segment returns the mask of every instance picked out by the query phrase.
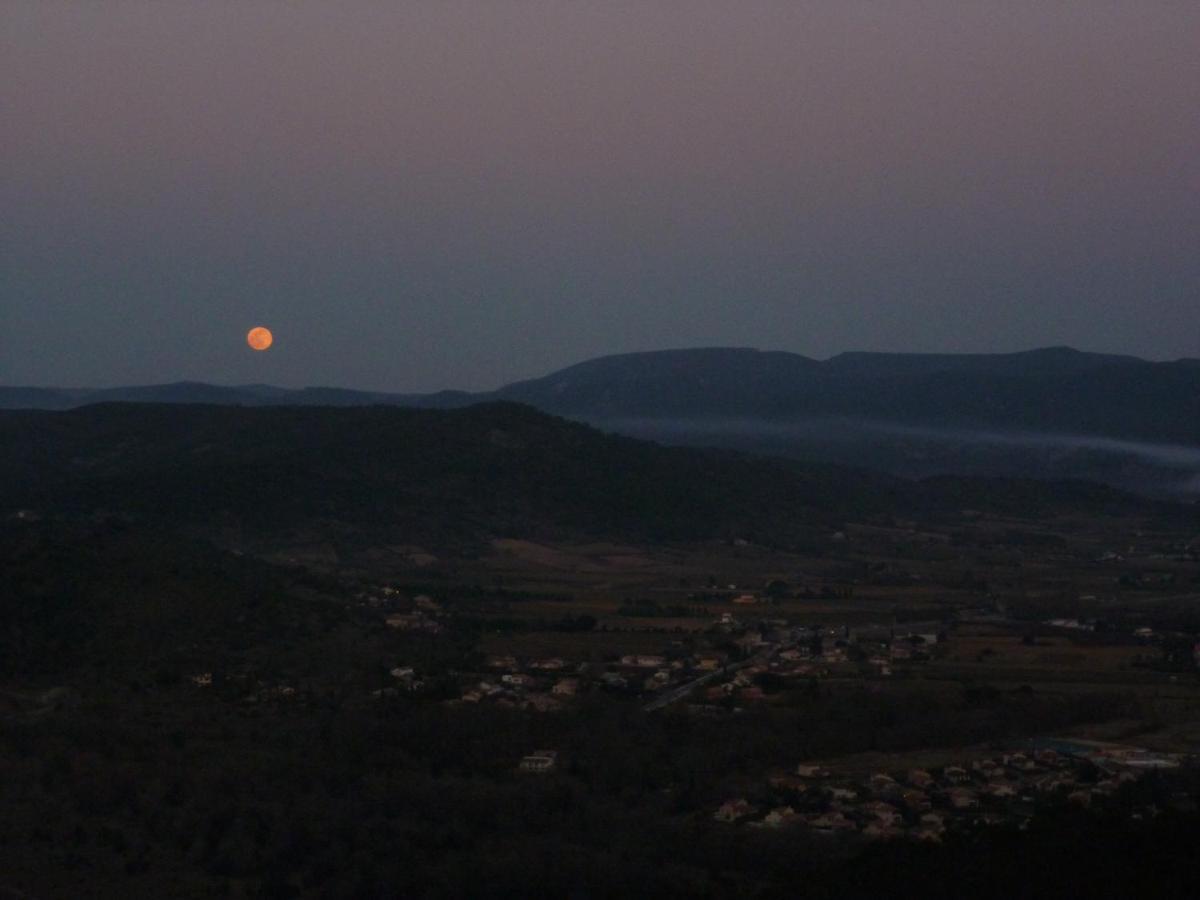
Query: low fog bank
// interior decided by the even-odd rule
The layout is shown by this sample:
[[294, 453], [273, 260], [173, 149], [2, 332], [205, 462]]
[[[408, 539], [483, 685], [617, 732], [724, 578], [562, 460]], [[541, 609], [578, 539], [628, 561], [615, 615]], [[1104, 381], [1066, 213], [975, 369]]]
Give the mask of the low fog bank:
[[715, 446], [806, 459], [858, 465], [912, 477], [952, 474], [1047, 478], [1076, 478], [1100, 482], [1150, 496], [1200, 500], [1200, 447], [1117, 439], [1089, 435], [999, 431], [919, 426], [874, 420], [838, 418], [779, 421], [716, 418], [692, 419], [613, 418], [588, 420], [590, 424], [605, 430], [670, 444]]

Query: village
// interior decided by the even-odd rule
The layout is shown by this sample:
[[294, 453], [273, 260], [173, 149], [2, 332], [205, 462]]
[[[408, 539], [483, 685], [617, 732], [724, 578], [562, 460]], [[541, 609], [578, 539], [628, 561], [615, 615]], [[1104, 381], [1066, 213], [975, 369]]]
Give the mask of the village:
[[[371, 702], [432, 704], [464, 712], [484, 708], [565, 719], [605, 703], [633, 706], [647, 716], [684, 716], [742, 729], [751, 715], [789, 715], [796, 703], [825, 696], [831, 705], [870, 696], [883, 706], [912, 696], [1020, 704], [1035, 696], [1108, 697], [1116, 689], [1181, 709], [1190, 704], [1200, 668], [1200, 642], [1172, 619], [1130, 615], [1125, 604], [1103, 616], [1065, 610], [1106, 610], [1104, 601], [1089, 593], [1046, 607], [1063, 613], [1019, 616], [1000, 602], [892, 603], [823, 587], [788, 594], [766, 579], [758, 590], [725, 583], [667, 602], [647, 593], [583, 605], [515, 591], [475, 599], [455, 591], [415, 590], [402, 584], [363, 586], [351, 600], [396, 649], [365, 699]], [[1042, 736], [1030, 729], [1017, 739], [881, 754], [869, 763], [838, 755], [785, 768], [765, 757], [753, 771], [727, 772], [689, 813], [718, 827], [762, 831], [791, 830], [853, 843], [898, 840], [938, 843], [952, 835], [982, 828], [1028, 829], [1037, 818], [1059, 808], [1113, 813], [1131, 820], [1154, 820], [1168, 808], [1195, 809], [1195, 791], [1162, 787], [1194, 780], [1199, 764], [1188, 736], [1150, 750], [1115, 740]], [[572, 776], [579, 764], [570, 749], [550, 743], [507, 756], [507, 771], [533, 780]], [[260, 683], [244, 699], [254, 703], [295, 701], [291, 685]], [[451, 657], [431, 650], [449, 643], [465, 649]], [[192, 678], [197, 687], [211, 687], [211, 672]]]
[[[1119, 745], [1053, 739], [1028, 741], [1023, 748], [983, 755], [969, 762], [939, 767], [837, 775], [818, 763], [799, 764], [793, 773], [772, 774], [756, 803], [743, 797], [727, 800], [712, 814], [715, 821], [758, 828], [804, 827], [817, 834], [846, 834], [873, 840], [906, 838], [940, 843], [947, 831], [982, 826], [1026, 827], [1037, 812], [1062, 803], [1084, 808], [1102, 807], [1145, 776], [1178, 770], [1183, 765], [1195, 766], [1195, 759]], [[1132, 818], [1151, 818], [1161, 811], [1152, 804], [1132, 807]], [[1195, 808], [1191, 798], [1175, 797], [1177, 805]]]
[[[831, 677], [891, 678], [896, 666], [925, 662], [942, 637], [935, 623], [922, 623], [920, 631], [892, 626], [799, 626], [777, 618], [745, 619], [728, 612], [721, 614], [705, 632], [684, 639], [666, 636], [662, 652], [613, 654], [602, 662], [570, 660], [561, 656], [522, 658], [512, 654], [487, 655], [480, 672], [460, 673], [462, 694], [446, 702], [471, 704], [486, 703], [544, 711], [557, 710], [583, 692], [594, 690], [643, 699], [651, 712], [688, 699], [701, 709], [711, 709], [714, 703], [738, 704], [759, 702], [788, 684]], [[425, 610], [388, 618], [389, 626], [435, 635], [443, 627], [429, 611], [430, 599], [420, 597], [417, 604]], [[395, 690], [420, 691], [425, 683], [413, 666], [400, 665], [390, 671], [397, 681]]]
[[[491, 706], [551, 715], [572, 709], [589, 693], [639, 705], [645, 713], [734, 718], [751, 709], [772, 709], [796, 691], [917, 690], [982, 673], [1018, 694], [1035, 688], [1016, 679], [1050, 678], [1111, 680], [1116, 660], [1123, 681], [1157, 691], [1193, 683], [1200, 668], [1200, 645], [1191, 634], [1143, 624], [1126, 626], [1079, 615], [1017, 620], [996, 606], [958, 606], [935, 618], [872, 618], [850, 614], [840, 622], [826, 614], [809, 621], [765, 591], [736, 590], [730, 585], [721, 602], [698, 611], [704, 618], [657, 629], [642, 609], [660, 610], [650, 603], [623, 605], [639, 614], [630, 618], [611, 617], [568, 642], [511, 640], [512, 651], [480, 653], [476, 666], [454, 671], [438, 701], [454, 708]], [[1039, 814], [1058, 808], [1114, 810], [1135, 820], [1156, 818], [1164, 808], [1137, 791], [1141, 783], [1196, 770], [1197, 758], [1184, 753], [1156, 752], [1116, 742], [1032, 737], [975, 747], [933, 762], [899, 755], [889, 764], [855, 768], [838, 759], [802, 763], [787, 771], [775, 767], [743, 785], [705, 813], [717, 826], [761, 830], [793, 829], [860, 842], [902, 839], [936, 843], [957, 832], [990, 827], [1025, 829]], [[419, 594], [397, 611], [385, 598], [376, 601], [390, 627], [418, 640], [443, 635], [457, 627], [448, 606]], [[390, 672], [391, 686], [375, 690], [375, 696], [422, 695], [434, 674], [401, 659]], [[513, 770], [529, 777], [545, 777], [571, 770], [559, 749], [541, 747], [513, 761]], [[1045, 659], [1068, 659], [1073, 667], [1049, 675], [1041, 668]], [[1192, 809], [1195, 799], [1181, 791], [1169, 803]], [[520, 652], [531, 646], [559, 648], [558, 652]], [[506, 646], [498, 637], [487, 646]]]
[[[443, 701], [452, 704], [488, 704], [546, 712], [560, 710], [590, 690], [641, 701], [648, 712], [677, 706], [695, 713], [717, 713], [771, 700], [772, 696], [795, 686], [833, 680], [867, 683], [920, 677], [928, 662], [961, 655], [980, 642], [975, 635], [982, 625], [988, 633], [1023, 632], [1020, 642], [1030, 648], [1096, 630], [1096, 622], [1061, 618], [1032, 623], [1047, 639], [1031, 637], [1031, 626], [986, 610], [960, 609], [942, 620], [803, 624], [777, 613], [765, 597], [742, 593], [732, 597], [733, 610], [716, 611], [693, 630], [604, 627], [588, 634], [604, 638], [607, 652], [582, 658], [561, 654], [532, 656], [513, 653], [486, 653], [475, 670], [457, 670], [450, 674], [460, 689]], [[1106, 637], [1129, 648], [1128, 664], [1162, 672], [1162, 679], [1173, 680], [1172, 672], [1194, 673], [1200, 669], [1200, 644], [1192, 635], [1165, 633], [1145, 626]], [[418, 594], [403, 612], [386, 612], [386, 625], [410, 636], [436, 636], [454, 627], [455, 618], [429, 595]], [[429, 687], [431, 674], [403, 659], [390, 669], [393, 684], [372, 691], [377, 697], [419, 693]], [[644, 646], [646, 636], [661, 638], [654, 652], [621, 652], [622, 633]], [[386, 610], [399, 592], [386, 588], [366, 602]], [[997, 653], [990, 644], [971, 651], [975, 663], [987, 662]]]

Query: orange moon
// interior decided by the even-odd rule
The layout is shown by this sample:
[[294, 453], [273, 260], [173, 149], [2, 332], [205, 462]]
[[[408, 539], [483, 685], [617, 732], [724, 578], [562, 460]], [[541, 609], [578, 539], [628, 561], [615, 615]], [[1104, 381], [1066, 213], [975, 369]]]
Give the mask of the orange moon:
[[256, 351], [265, 351], [273, 344], [273, 336], [270, 330], [264, 327], [259, 326], [251, 329], [247, 334], [246, 341], [251, 348]]

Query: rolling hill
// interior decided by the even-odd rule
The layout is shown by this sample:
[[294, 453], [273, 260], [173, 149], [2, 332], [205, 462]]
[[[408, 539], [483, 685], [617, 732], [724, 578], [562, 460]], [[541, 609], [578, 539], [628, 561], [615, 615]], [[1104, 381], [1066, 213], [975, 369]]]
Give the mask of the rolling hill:
[[117, 518], [213, 532], [224, 527], [265, 534], [314, 532], [365, 535], [374, 541], [410, 541], [430, 545], [479, 540], [493, 535], [619, 536], [631, 539], [658, 540], [744, 537], [770, 543], [787, 543], [848, 517], [910, 513], [971, 506], [1029, 512], [1066, 506], [1081, 509], [1136, 505], [1134, 500], [1104, 488], [1084, 484], [942, 478], [916, 482], [839, 466], [756, 457], [729, 451], [662, 446], [610, 434], [512, 403], [492, 403], [448, 411], [382, 407], [332, 408], [109, 404], [62, 412], [0, 412], [0, 515], [28, 509], [34, 514]]

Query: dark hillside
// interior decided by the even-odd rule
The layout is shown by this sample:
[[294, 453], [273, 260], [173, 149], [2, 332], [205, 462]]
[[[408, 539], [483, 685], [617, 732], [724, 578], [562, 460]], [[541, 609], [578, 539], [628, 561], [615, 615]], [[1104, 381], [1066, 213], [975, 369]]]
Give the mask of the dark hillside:
[[344, 605], [323, 598], [315, 583], [303, 584], [306, 577], [221, 551], [209, 545], [114, 522], [77, 524], [43, 522], [0, 524], [0, 678], [53, 679], [83, 668], [97, 676], [177, 679], [198, 671], [271, 660], [280, 665], [298, 646], [311, 639], [323, 639], [325, 654], [333, 648], [330, 633], [347, 620]]
[[[202, 527], [234, 526], [263, 533], [303, 527], [349, 529], [374, 540], [411, 539], [426, 544], [469, 541], [493, 535], [606, 535], [648, 540], [744, 537], [766, 543], [785, 543], [849, 517], [959, 509], [962, 492], [934, 482], [918, 483], [835, 466], [759, 458], [726, 451], [666, 447], [613, 435], [513, 404], [489, 404], [449, 411], [381, 407], [339, 408], [99, 405], [66, 412], [11, 412], [0, 414], [0, 511], [31, 510], [38, 514], [115, 515], [142, 521]], [[1026, 514], [1066, 507], [1097, 510], [1136, 502], [1097, 486], [994, 481], [983, 491], [966, 491], [976, 503]]]
[[613, 436], [511, 404], [491, 404], [455, 411], [425, 411], [378, 407], [347, 409], [188, 407], [128, 405], [95, 406], [64, 413], [8, 413], [0, 417], [0, 466], [10, 476], [0, 488], [0, 508], [89, 514], [100, 512], [189, 523], [232, 522], [267, 529], [321, 520], [430, 538], [504, 534], [567, 533], [690, 538], [744, 533], [786, 534], [800, 524], [854, 507], [885, 508], [899, 482], [830, 467], [804, 467], [721, 452], [669, 448]]

